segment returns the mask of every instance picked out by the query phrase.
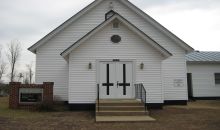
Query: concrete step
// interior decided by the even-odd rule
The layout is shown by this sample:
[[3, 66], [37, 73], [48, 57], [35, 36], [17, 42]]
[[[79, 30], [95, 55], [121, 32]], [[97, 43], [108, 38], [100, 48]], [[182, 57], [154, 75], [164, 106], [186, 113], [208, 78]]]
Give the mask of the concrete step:
[[153, 117], [147, 116], [96, 116], [96, 122], [142, 122], [155, 121], [155, 119], [151, 118]]
[[100, 107], [96, 106], [96, 110], [98, 110], [99, 107], [99, 111], [144, 111], [145, 109], [145, 107], [143, 106], [98, 106]]
[[96, 101], [96, 104], [99, 104], [99, 106], [141, 106], [145, 104], [141, 102], [141, 101], [133, 99], [104, 99], [106, 100], [102, 99], [100, 100], [98, 101], [100, 102]]
[[[100, 98], [99, 103], [141, 103], [141, 101], [140, 100], [130, 99], [101, 99]], [[97, 100], [96, 102], [98, 102]]]
[[149, 115], [148, 111], [144, 112], [146, 111], [96, 111], [96, 116], [145, 116]]
[[111, 99], [107, 99], [103, 100], [103, 99], [96, 102], [96, 117], [97, 121], [146, 121], [152, 119], [147, 116], [149, 115], [148, 111], [145, 111], [145, 104], [138, 100], [132, 99]]
[[[144, 104], [142, 103], [99, 103], [99, 106], [144, 106]], [[98, 105], [98, 104], [97, 103], [97, 105]]]

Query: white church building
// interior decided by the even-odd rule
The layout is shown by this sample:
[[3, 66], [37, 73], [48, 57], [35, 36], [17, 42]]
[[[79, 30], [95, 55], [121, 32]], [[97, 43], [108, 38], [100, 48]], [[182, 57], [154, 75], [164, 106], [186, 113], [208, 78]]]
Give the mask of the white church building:
[[28, 49], [36, 55], [36, 83], [41, 83], [47, 81], [54, 82], [54, 99], [60, 101], [65, 101], [73, 105], [81, 107], [94, 106], [98, 97], [100, 99], [135, 99], [137, 95], [137, 86], [141, 85], [142, 89], [146, 91], [144, 102], [149, 106], [158, 106], [168, 103], [186, 104], [188, 99], [187, 76], [187, 68], [185, 55], [195, 50], [144, 12], [127, 0], [96, 0], [72, 17], [51, 32]]

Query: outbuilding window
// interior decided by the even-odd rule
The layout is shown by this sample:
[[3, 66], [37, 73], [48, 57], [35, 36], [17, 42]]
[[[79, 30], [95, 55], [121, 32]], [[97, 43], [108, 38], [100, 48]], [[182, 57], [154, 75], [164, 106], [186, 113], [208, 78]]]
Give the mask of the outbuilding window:
[[215, 73], [215, 84], [220, 84], [220, 73]]

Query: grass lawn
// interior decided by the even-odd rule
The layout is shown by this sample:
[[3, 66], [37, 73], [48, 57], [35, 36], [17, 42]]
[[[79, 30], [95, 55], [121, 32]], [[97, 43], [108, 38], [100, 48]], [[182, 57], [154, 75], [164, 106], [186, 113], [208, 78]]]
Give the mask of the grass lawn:
[[8, 97], [0, 97], [0, 124], [1, 122], [1, 118], [17, 119], [27, 119], [31, 118], [32, 119], [34, 117], [39, 118], [37, 117], [43, 116], [43, 113], [34, 112], [22, 110], [13, 110], [8, 108]]
[[8, 109], [8, 98], [4, 98], [0, 97], [0, 130], [220, 130], [220, 101], [204, 101], [190, 102], [188, 106], [167, 106], [162, 110], [151, 110], [151, 116], [158, 120], [155, 122], [121, 123], [95, 123], [95, 116], [94, 112], [73, 112], [69, 111], [57, 112], [34, 112], [22, 110], [12, 110]]

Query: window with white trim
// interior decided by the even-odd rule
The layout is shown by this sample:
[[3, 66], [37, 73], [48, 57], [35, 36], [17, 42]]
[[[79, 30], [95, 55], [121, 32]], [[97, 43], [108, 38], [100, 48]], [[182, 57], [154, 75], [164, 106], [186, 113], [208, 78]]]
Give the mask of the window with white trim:
[[215, 84], [219, 84], [220, 86], [220, 73], [215, 73]]

